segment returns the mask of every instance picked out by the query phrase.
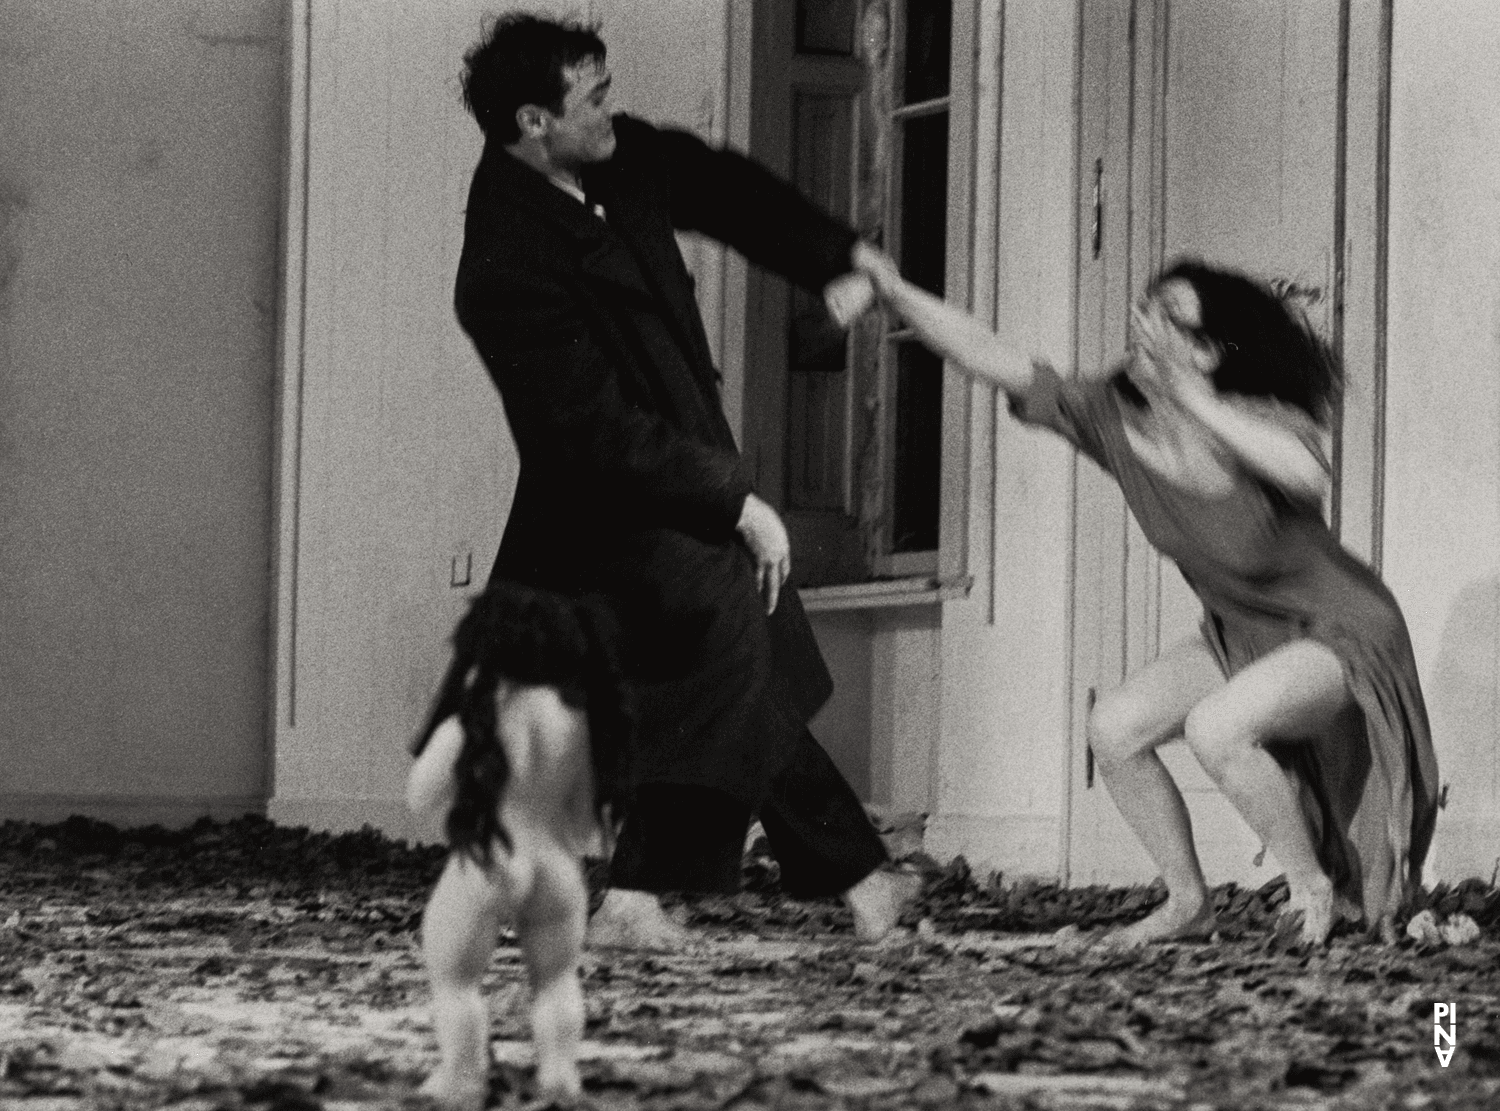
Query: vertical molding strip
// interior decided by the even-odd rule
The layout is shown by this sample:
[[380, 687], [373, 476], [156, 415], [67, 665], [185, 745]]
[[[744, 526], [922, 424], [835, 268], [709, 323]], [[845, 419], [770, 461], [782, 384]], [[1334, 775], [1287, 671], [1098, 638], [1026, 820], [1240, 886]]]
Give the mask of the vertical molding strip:
[[[993, 329], [997, 323], [997, 269], [1002, 246], [999, 213], [1003, 170], [1000, 146], [1004, 85], [1004, 1], [985, 3], [979, 0], [974, 65], [972, 236], [975, 252], [971, 261], [971, 311]], [[998, 568], [998, 481], [997, 464], [1000, 393], [999, 389], [971, 381], [968, 388], [970, 422], [969, 473], [966, 477], [965, 521], [972, 520], [976, 475], [983, 475], [984, 486], [982, 508], [984, 535], [983, 565], [987, 571], [985, 624], [992, 627], [996, 618]], [[983, 453], [984, 466], [976, 467], [973, 421], [978, 413], [986, 423], [976, 449]], [[966, 553], [972, 541], [972, 531], [963, 538]], [[976, 405], [976, 396], [986, 398], [985, 406]]]
[[[986, 262], [978, 248], [980, 161], [980, 97], [983, 89], [982, 24], [981, 0], [955, 4], [950, 39], [950, 79], [948, 103], [948, 186], [945, 232], [947, 247], [945, 287], [949, 301], [956, 301], [952, 291], [963, 290], [962, 300], [970, 311], [981, 310], [976, 273]], [[974, 387], [970, 381], [944, 364], [942, 386], [939, 479], [938, 578], [951, 581], [966, 575], [969, 567], [970, 517], [972, 492]], [[890, 180], [894, 189], [896, 170], [893, 163]]]
[[1383, 551], [1386, 449], [1389, 226], [1390, 138], [1392, 106], [1392, 67], [1394, 0], [1383, 0], [1381, 7], [1377, 70], [1378, 91], [1377, 102], [1374, 233], [1375, 241], [1373, 366], [1372, 371], [1372, 405], [1374, 409], [1371, 510], [1369, 539], [1371, 564], [1377, 574], [1381, 571]]
[[[1335, 99], [1335, 159], [1332, 305], [1332, 341], [1339, 364], [1343, 365], [1345, 350], [1347, 254], [1348, 160], [1351, 29], [1351, 0], [1340, 0], [1338, 18], [1337, 89]], [[1329, 524], [1336, 535], [1340, 533], [1343, 504], [1344, 408], [1341, 397], [1333, 415], [1332, 465], [1334, 480], [1329, 509]]]
[[1335, 278], [1335, 339], [1346, 375], [1338, 422], [1336, 445], [1337, 504], [1336, 529], [1344, 545], [1379, 571], [1381, 560], [1385, 475], [1386, 343], [1391, 32], [1393, 0], [1377, 4], [1343, 0], [1341, 7], [1341, 117], [1344, 123], [1337, 156], [1341, 174], [1337, 204], [1343, 213], [1337, 249], [1341, 267]]
[[[723, 401], [730, 426], [742, 451], [749, 455], [751, 447], [744, 427], [747, 406], [748, 318], [749, 275], [747, 263], [735, 252], [724, 250], [720, 273], [720, 367], [727, 388]], [[727, 0], [725, 14], [726, 52], [723, 135], [724, 144], [746, 153], [751, 148], [751, 82], [753, 51], [754, 0]]]
[[310, 144], [312, 81], [311, 55], [313, 0], [292, 0], [287, 45], [286, 165], [283, 186], [281, 325], [278, 355], [279, 385], [273, 437], [273, 510], [275, 514], [272, 560], [275, 591], [273, 596], [271, 681], [273, 714], [269, 741], [270, 781], [274, 784], [275, 751], [283, 730], [296, 727], [297, 671], [297, 634], [303, 421], [307, 322], [308, 215], [310, 199]]

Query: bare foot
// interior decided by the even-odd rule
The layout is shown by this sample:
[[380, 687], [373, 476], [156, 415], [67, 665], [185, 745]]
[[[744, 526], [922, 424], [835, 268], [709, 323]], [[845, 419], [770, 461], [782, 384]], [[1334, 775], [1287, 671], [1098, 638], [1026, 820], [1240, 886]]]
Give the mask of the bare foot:
[[606, 893], [603, 903], [589, 920], [586, 937], [586, 945], [593, 948], [614, 948], [661, 953], [680, 952], [689, 944], [692, 934], [665, 914], [657, 896], [649, 892], [610, 888]]
[[895, 926], [903, 910], [920, 892], [922, 884], [920, 877], [913, 874], [876, 869], [843, 894], [844, 901], [853, 914], [856, 936], [860, 941], [868, 943], [878, 942]]
[[1288, 899], [1281, 912], [1277, 928], [1278, 935], [1298, 929], [1297, 945], [1317, 947], [1326, 944], [1335, 920], [1336, 904], [1331, 882], [1325, 876], [1307, 885], [1299, 884], [1291, 887]]
[[558, 1107], [572, 1107], [579, 1101], [581, 1096], [581, 1082], [577, 1067], [572, 1060], [539, 1061], [536, 1080], [539, 1097], [548, 1105]]
[[1205, 895], [1193, 900], [1182, 899], [1169, 895], [1167, 901], [1144, 919], [1107, 933], [1100, 944], [1113, 948], [1134, 948], [1160, 941], [1207, 937], [1216, 926], [1216, 917], [1212, 902]]
[[420, 1087], [419, 1094], [430, 1098], [446, 1111], [482, 1111], [488, 1094], [488, 1084], [487, 1073], [476, 1076], [466, 1073], [461, 1075], [456, 1071], [441, 1066]]

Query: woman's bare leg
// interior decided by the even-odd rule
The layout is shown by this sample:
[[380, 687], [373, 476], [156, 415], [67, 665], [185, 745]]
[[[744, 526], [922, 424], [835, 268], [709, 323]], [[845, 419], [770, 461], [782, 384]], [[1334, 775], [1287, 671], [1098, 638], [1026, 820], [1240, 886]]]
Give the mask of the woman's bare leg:
[[440, 1065], [421, 1089], [445, 1108], [479, 1111], [487, 1093], [489, 1065], [489, 1012], [479, 990], [502, 923], [508, 915], [505, 893], [494, 881], [494, 876], [462, 854], [452, 853], [424, 911], [422, 930], [423, 954], [432, 988], [434, 1025], [440, 1052]]
[[1339, 660], [1328, 647], [1312, 640], [1298, 640], [1283, 646], [1245, 668], [1191, 711], [1186, 722], [1186, 739], [1204, 767], [1286, 871], [1290, 890], [1288, 910], [1302, 912], [1302, 941], [1320, 945], [1326, 940], [1335, 919], [1332, 883], [1321, 866], [1294, 782], [1262, 745], [1268, 740], [1309, 740], [1321, 735], [1352, 701]]
[[1134, 945], [1200, 932], [1212, 926], [1213, 910], [1192, 838], [1191, 820], [1183, 796], [1154, 749], [1180, 735], [1191, 709], [1226, 684], [1223, 674], [1208, 645], [1197, 634], [1173, 646], [1098, 702], [1089, 720], [1089, 742], [1102, 777], [1115, 804], [1159, 870], [1168, 892], [1167, 902], [1143, 920], [1110, 935], [1112, 944]]

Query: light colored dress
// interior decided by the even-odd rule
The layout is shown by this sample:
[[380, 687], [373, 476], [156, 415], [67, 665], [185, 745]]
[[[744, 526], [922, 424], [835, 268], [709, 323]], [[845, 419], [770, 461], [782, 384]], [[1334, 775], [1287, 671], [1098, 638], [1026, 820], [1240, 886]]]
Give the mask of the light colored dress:
[[[1329, 647], [1339, 659], [1356, 705], [1314, 743], [1276, 744], [1266, 746], [1301, 785], [1301, 798], [1321, 859], [1339, 894], [1361, 908], [1370, 927], [1399, 912], [1420, 876], [1420, 867], [1431, 841], [1438, 804], [1436, 759], [1408, 632], [1394, 597], [1371, 569], [1347, 552], [1328, 528], [1317, 505], [1296, 500], [1244, 471], [1226, 494], [1211, 497], [1173, 484], [1144, 467], [1126, 440], [1125, 423], [1144, 403], [1123, 377], [1062, 379], [1048, 367], [1039, 366], [1029, 393], [1012, 398], [1012, 411], [1024, 422], [1054, 429], [1114, 476], [1150, 544], [1175, 561], [1204, 607], [1202, 630], [1227, 677], [1294, 638], [1310, 638]], [[1269, 399], [1231, 397], [1232, 403], [1247, 406], [1295, 431], [1322, 458], [1318, 426], [1302, 411]]]

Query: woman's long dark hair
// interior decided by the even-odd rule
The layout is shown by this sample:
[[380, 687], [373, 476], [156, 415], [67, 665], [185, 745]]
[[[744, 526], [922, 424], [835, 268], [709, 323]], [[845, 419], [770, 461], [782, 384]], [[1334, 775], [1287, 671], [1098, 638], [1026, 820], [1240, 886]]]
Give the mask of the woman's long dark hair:
[[445, 823], [450, 847], [488, 866], [494, 840], [510, 851], [510, 837], [497, 818], [497, 807], [511, 773], [497, 730], [495, 693], [502, 678], [521, 685], [556, 687], [565, 703], [587, 713], [597, 815], [604, 820], [606, 807], [616, 820], [628, 798], [627, 778], [635, 734], [634, 706], [616, 656], [617, 626], [603, 602], [577, 600], [507, 581], [494, 581], [475, 600], [453, 634], [454, 655], [424, 729], [413, 749], [420, 753], [440, 723], [456, 714], [463, 729], [463, 742], [455, 769], [458, 791]]
[[1174, 279], [1187, 281], [1197, 293], [1202, 312], [1201, 335], [1219, 348], [1222, 359], [1212, 378], [1219, 392], [1272, 397], [1300, 408], [1318, 423], [1326, 423], [1343, 384], [1338, 358], [1297, 310], [1265, 284], [1238, 272], [1211, 267], [1195, 259], [1176, 261], [1156, 279], [1155, 287]]

